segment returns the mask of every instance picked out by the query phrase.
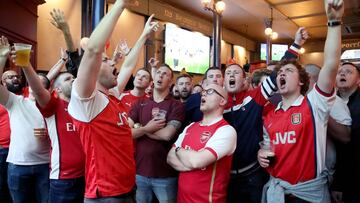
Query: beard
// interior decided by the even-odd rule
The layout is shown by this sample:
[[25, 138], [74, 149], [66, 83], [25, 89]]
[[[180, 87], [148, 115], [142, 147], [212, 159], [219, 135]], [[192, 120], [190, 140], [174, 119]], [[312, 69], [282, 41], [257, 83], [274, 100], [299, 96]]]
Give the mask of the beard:
[[191, 94], [191, 92], [183, 92], [182, 90], [182, 93], [181, 91], [179, 96], [181, 99], [185, 99], [186, 101], [187, 97], [188, 99]]
[[24, 87], [20, 84], [11, 84], [7, 83], [6, 86], [8, 90], [9, 91], [15, 94], [17, 94], [21, 93], [21, 92], [23, 88]]

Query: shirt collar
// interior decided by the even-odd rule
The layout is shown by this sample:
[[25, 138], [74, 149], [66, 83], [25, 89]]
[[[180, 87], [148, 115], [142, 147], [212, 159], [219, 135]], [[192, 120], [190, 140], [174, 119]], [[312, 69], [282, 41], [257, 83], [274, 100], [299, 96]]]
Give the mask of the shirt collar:
[[200, 125], [201, 126], [210, 126], [218, 122], [223, 119], [223, 116], [221, 116], [216, 118], [210, 123], [205, 125], [204, 123], [203, 125], [201, 120]]
[[[169, 93], [164, 99], [164, 100], [168, 100], [172, 98], [172, 95]], [[150, 99], [154, 101], [154, 98], [152, 94], [150, 98]]]
[[[302, 95], [300, 95], [291, 105], [290, 107], [295, 106], [300, 106], [302, 103], [304, 99], [304, 96]], [[278, 107], [274, 110], [277, 111], [279, 110], [282, 109], [283, 102], [282, 101], [276, 106]]]

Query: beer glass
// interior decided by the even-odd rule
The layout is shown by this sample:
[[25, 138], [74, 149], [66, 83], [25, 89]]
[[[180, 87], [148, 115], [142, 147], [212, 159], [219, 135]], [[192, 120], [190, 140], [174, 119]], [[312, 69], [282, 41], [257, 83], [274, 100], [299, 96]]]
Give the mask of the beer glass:
[[267, 156], [268, 161], [269, 159], [269, 165], [273, 165], [275, 161], [275, 146], [273, 142], [268, 140], [264, 140], [259, 143], [260, 147], [265, 153]]
[[14, 47], [16, 52], [16, 56], [15, 63], [17, 66], [26, 67], [29, 65], [30, 58], [30, 54], [32, 45], [28, 44], [18, 43], [14, 43]]

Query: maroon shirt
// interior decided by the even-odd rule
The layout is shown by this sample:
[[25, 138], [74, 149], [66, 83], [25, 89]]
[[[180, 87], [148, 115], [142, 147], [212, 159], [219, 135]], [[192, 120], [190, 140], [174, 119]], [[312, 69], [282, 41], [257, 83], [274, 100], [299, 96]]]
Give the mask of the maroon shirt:
[[[178, 135], [177, 133], [176, 136], [170, 141], [164, 141], [156, 140], [152, 139], [145, 135], [137, 139], [136, 152], [136, 160], [137, 174], [148, 177], [155, 178], [160, 178], [173, 177], [177, 176], [177, 172], [166, 162], [167, 155]], [[129, 116], [135, 123], [139, 123], [144, 126], [153, 118], [152, 115], [153, 109], [162, 110], [166, 110], [166, 121], [176, 120], [183, 123], [184, 115], [184, 108], [182, 103], [174, 99], [169, 95], [161, 102], [157, 104], [153, 99], [153, 97], [144, 99], [140, 99], [133, 107], [130, 112]]]

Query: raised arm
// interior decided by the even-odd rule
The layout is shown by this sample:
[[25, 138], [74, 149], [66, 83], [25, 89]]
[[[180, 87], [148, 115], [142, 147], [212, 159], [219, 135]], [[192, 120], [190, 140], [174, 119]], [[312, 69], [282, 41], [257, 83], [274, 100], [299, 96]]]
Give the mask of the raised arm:
[[21, 67], [24, 73], [28, 83], [31, 88], [33, 92], [32, 93], [40, 107], [42, 107], [42, 108], [46, 106], [50, 100], [51, 96], [49, 91], [45, 89], [45, 88], [42, 84], [37, 74], [30, 63], [28, 67]]
[[117, 80], [118, 82], [118, 86], [117, 86], [119, 93], [121, 93], [125, 87], [132, 73], [135, 68], [140, 52], [142, 47], [145, 43], [152, 30], [155, 31], [158, 29], [158, 22], [152, 22], [154, 15], [151, 15], [147, 21], [145, 25], [144, 29], [141, 35], [129, 53], [121, 67]]
[[116, 64], [120, 63], [119, 62], [123, 57], [128, 55], [131, 49], [128, 46], [126, 40], [120, 40], [119, 44], [117, 45], [115, 49], [112, 57], [112, 61]]
[[295, 39], [294, 42], [286, 52], [282, 58], [282, 60], [297, 59], [298, 59], [300, 51], [301, 48], [306, 41], [309, 37], [309, 35], [305, 27], [300, 27], [297, 31], [295, 35]]
[[[3, 73], [4, 69], [8, 56], [10, 52], [10, 47], [7, 38], [3, 36], [1, 36], [0, 41], [0, 76], [3, 82]], [[7, 89], [4, 85], [0, 85], [0, 104], [5, 105], [7, 102], [9, 97], [9, 93]]]
[[59, 9], [53, 9], [50, 13], [50, 14], [52, 18], [51, 24], [52, 24], [57, 28], [62, 31], [67, 46], [67, 50], [70, 52], [72, 52], [76, 51], [76, 49], [74, 45], [73, 39], [71, 35], [70, 29], [68, 23], [65, 18], [64, 16], [64, 12]]
[[157, 69], [157, 65], [159, 62], [155, 57], [151, 57], [153, 58], [150, 58], [148, 62], [151, 68], [151, 77], [154, 79]]
[[333, 90], [338, 67], [339, 67], [341, 51], [341, 21], [344, 11], [344, 5], [343, 0], [325, 0], [325, 8], [329, 24], [328, 29], [326, 41], [324, 51], [324, 64], [319, 74], [317, 85], [323, 92], [327, 93], [331, 93]]
[[47, 76], [47, 77], [50, 81], [54, 80], [61, 71], [64, 66], [66, 61], [68, 57], [66, 52], [61, 48], [61, 54], [60, 58], [56, 64], [51, 68], [46, 76]]
[[78, 73], [78, 77], [74, 83], [74, 87], [81, 98], [89, 98], [95, 89], [97, 79], [102, 60], [102, 55], [106, 42], [109, 38], [115, 26], [117, 21], [121, 14], [124, 9], [124, 4], [125, 4], [123, 0], [117, 0], [111, 10], [105, 15], [101, 21], [92, 33], [89, 40], [83, 57], [79, 67]]

